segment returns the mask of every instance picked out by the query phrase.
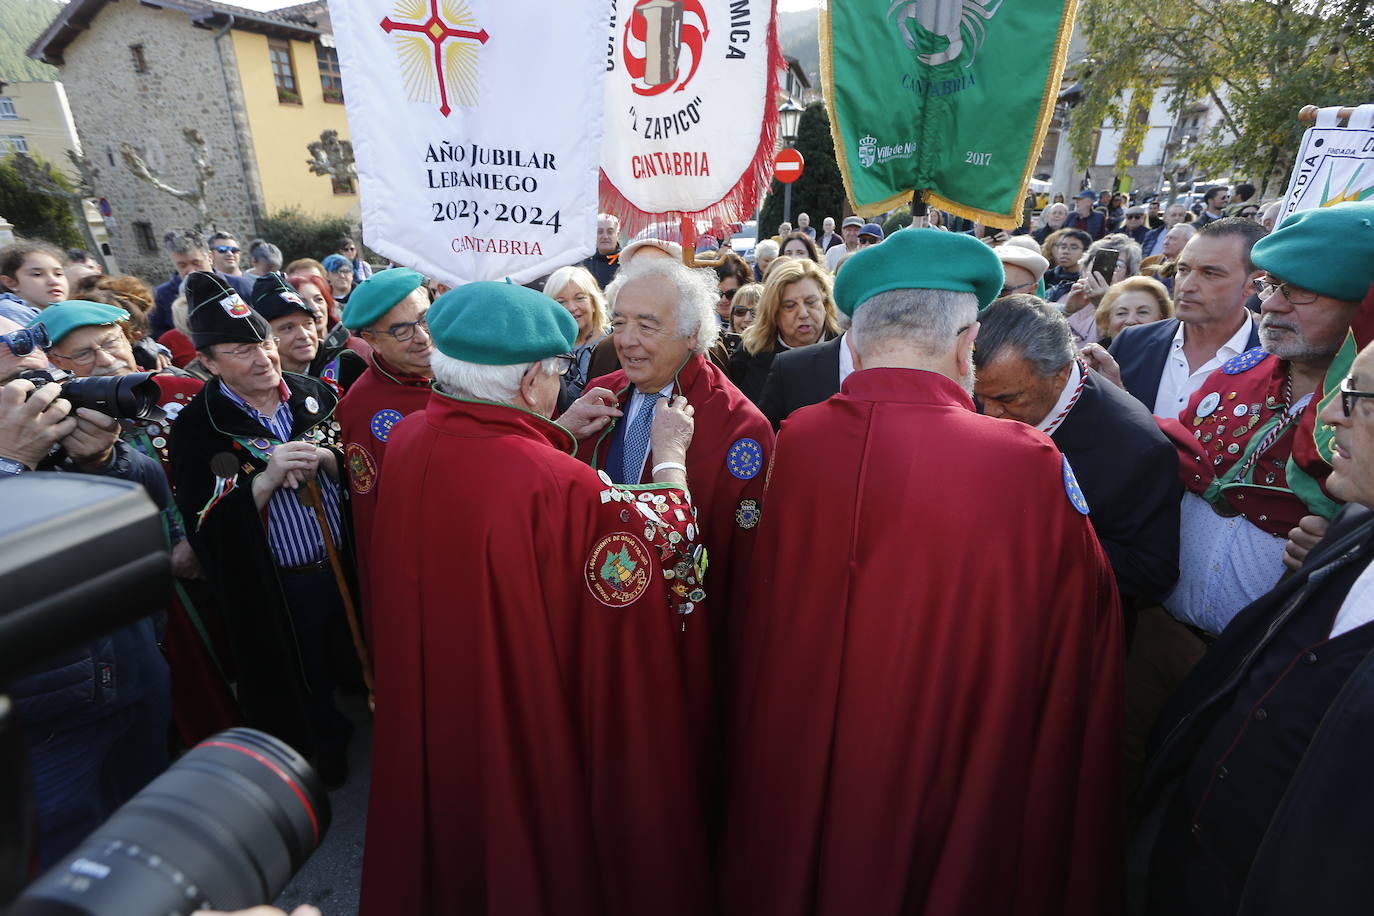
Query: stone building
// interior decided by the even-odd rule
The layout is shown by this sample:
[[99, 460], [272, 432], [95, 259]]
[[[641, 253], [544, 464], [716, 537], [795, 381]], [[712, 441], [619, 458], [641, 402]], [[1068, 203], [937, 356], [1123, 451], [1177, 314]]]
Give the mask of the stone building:
[[29, 50], [29, 56], [58, 67], [87, 157], [100, 169], [97, 191], [110, 202], [114, 248], [126, 270], [158, 283], [170, 274], [159, 244], [167, 227], [195, 225], [197, 210], [130, 174], [120, 154], [122, 143], [136, 148], [159, 179], [174, 188], [195, 189], [198, 174], [183, 131], [194, 127], [205, 137], [212, 174], [206, 190], [210, 224], [246, 242], [256, 235], [260, 219], [293, 206], [309, 214], [346, 216], [357, 212], [356, 188], [351, 180], [337, 182], [308, 172], [306, 146], [328, 128], [348, 136], [338, 64], [330, 35], [299, 9], [265, 13], [202, 0], [71, 0]]

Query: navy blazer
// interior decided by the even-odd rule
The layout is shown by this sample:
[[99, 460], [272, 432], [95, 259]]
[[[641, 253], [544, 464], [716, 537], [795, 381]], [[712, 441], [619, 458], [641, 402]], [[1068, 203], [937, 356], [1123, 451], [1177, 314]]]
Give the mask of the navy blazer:
[[[1153, 411], [1161, 378], [1165, 369], [1174, 337], [1181, 322], [1177, 319], [1168, 319], [1148, 324], [1124, 328], [1112, 342], [1109, 351], [1118, 363], [1126, 390], [1144, 404], [1148, 410]], [[1250, 335], [1245, 347], [1246, 351], [1260, 346], [1257, 323], [1252, 323]]]
[[1124, 391], [1090, 370], [1078, 401], [1051, 437], [1068, 460], [1089, 506], [1092, 524], [1113, 568], [1124, 604], [1130, 609], [1158, 601], [1174, 586], [1179, 575], [1180, 499], [1183, 491], [1177, 477], [1178, 457], [1175, 449], [1149, 411]]
[[1151, 253], [1160, 236], [1168, 232], [1168, 226], [1162, 225], [1159, 227], [1148, 231], [1141, 242], [1142, 252], [1142, 258], [1151, 256]]

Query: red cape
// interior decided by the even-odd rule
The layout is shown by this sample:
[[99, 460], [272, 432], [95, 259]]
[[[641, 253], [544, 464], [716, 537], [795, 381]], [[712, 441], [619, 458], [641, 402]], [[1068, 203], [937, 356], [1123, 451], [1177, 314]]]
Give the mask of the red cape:
[[1049, 438], [1026, 426], [977, 415], [967, 394], [944, 376], [916, 370], [876, 369], [853, 373], [831, 400], [796, 412], [782, 427], [754, 564], [757, 572], [745, 629], [731, 722], [731, 773], [721, 865], [722, 909], [732, 914], [866, 914], [1098, 916], [1119, 911], [1119, 773], [1123, 654], [1120, 611], [1112, 571], [1087, 518], [1071, 501], [1065, 461]]
[[[361, 906], [363, 914], [710, 914], [714, 909], [704, 825], [704, 806], [684, 680], [690, 634], [702, 625], [693, 613], [683, 617], [663, 570], [659, 542], [648, 538], [639, 500], [625, 501], [571, 454], [575, 443], [561, 428], [517, 408], [455, 399], [435, 392], [425, 409], [392, 430], [372, 540], [373, 601], [388, 621], [373, 634], [377, 707]], [[680, 539], [692, 517], [680, 490], [655, 487], [647, 493], [664, 497], [665, 516]]]
[[352, 498], [352, 514], [364, 629], [370, 636], [372, 629], [369, 573], [370, 539], [377, 500], [379, 479], [392, 427], [406, 416], [423, 408], [428, 403], [431, 387], [429, 378], [400, 374], [374, 353], [368, 368], [349, 388], [336, 409]]

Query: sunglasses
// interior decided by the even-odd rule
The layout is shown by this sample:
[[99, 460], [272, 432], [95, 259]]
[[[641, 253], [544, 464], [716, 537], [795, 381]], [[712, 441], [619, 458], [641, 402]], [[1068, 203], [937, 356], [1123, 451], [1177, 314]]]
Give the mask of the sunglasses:
[[216, 245], [213, 250], [222, 254], [235, 253], [239, 253], [241, 249], [235, 246], [221, 245]]
[[720, 298], [727, 301], [732, 300], [739, 288], [726, 290], [719, 290], [718, 293]]
[[732, 309], [731, 313], [733, 317], [737, 317], [756, 316], [756, 309], [748, 307], [740, 306]]
[[46, 350], [51, 344], [46, 328], [40, 325], [30, 328], [24, 328], [0, 336], [0, 341], [3, 341], [14, 356], [21, 357], [29, 354], [36, 348]]

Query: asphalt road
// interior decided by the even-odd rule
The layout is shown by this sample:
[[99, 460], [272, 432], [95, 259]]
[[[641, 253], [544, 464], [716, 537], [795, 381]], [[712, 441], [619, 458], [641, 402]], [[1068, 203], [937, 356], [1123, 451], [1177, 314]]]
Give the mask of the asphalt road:
[[356, 694], [340, 694], [339, 706], [355, 724], [355, 731], [349, 747], [350, 774], [346, 784], [330, 793], [332, 816], [331, 826], [319, 848], [284, 890], [274, 904], [289, 913], [296, 906], [307, 903], [318, 907], [324, 916], [352, 916], [357, 913], [363, 855], [372, 741], [371, 717], [367, 709], [365, 698]]

